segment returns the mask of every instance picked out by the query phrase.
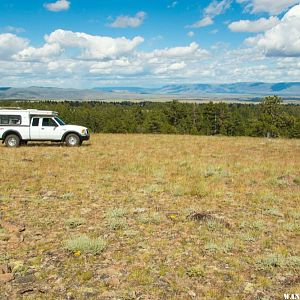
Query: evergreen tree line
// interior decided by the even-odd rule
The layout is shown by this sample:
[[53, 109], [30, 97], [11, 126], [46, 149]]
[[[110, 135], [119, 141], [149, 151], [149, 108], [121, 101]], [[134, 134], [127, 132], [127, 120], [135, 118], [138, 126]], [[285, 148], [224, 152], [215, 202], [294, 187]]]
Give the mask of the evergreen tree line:
[[124, 102], [75, 102], [71, 101], [59, 102], [44, 101], [38, 102], [34, 102], [24, 101], [20, 102], [8, 101], [1, 101], [1, 106], [20, 106], [23, 108], [31, 108], [51, 110], [59, 112], [60, 117], [66, 122], [70, 124], [79, 124], [88, 127], [92, 132], [99, 133], [151, 133], [174, 134], [213, 135], [242, 136], [269, 137], [277, 137], [300, 138], [300, 105], [283, 105], [281, 100], [278, 96], [265, 97], [259, 104], [219, 103], [182, 103], [177, 101], [167, 102], [144, 102], [140, 103]]

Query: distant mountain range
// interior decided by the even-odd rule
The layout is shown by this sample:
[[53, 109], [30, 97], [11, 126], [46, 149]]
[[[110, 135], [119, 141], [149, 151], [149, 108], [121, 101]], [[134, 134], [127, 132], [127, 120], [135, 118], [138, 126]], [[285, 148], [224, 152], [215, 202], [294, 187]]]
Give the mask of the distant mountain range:
[[0, 100], [8, 99], [31, 100], [80, 100], [85, 101], [89, 100], [110, 101], [114, 100], [118, 101], [123, 100], [168, 100], [172, 99], [195, 100], [225, 100], [256, 101], [262, 97], [268, 95], [278, 95], [287, 100], [291, 100], [300, 101], [300, 82], [292, 82], [270, 83], [257, 82], [253, 83], [212, 84], [173, 84], [155, 88], [129, 87], [98, 87], [91, 89], [76, 89], [48, 87], [30, 87], [24, 88], [0, 87]]
[[236, 94], [271, 95], [275, 94], [300, 96], [300, 82], [293, 82], [271, 83], [255, 82], [253, 83], [243, 83], [221, 84], [185, 84], [179, 85], [177, 84], [167, 85], [160, 88], [152, 88], [130, 87], [107, 87], [103, 88], [99, 87], [94, 89], [109, 92], [128, 92], [146, 94], [177, 94], [191, 95], [214, 94]]

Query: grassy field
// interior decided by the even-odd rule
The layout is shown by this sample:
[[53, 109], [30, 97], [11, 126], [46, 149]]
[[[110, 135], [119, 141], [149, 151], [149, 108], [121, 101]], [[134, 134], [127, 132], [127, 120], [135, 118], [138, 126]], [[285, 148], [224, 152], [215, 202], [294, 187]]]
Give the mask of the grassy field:
[[300, 293], [300, 140], [272, 140], [251, 138], [145, 135], [92, 135], [91, 142], [75, 149], [53, 144], [32, 144], [16, 149], [0, 148], [0, 168], [1, 172], [0, 191], [0, 299], [237, 299], [283, 299], [283, 293]]

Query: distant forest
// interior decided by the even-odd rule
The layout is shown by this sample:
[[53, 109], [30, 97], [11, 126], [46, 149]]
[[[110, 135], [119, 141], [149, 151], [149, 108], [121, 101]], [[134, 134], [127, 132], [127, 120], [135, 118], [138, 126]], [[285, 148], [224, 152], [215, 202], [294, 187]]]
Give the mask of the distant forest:
[[300, 138], [300, 105], [292, 105], [294, 104], [283, 105], [282, 101], [279, 97], [273, 96], [264, 98], [259, 104], [219, 103], [182, 103], [177, 101], [167, 102], [142, 102], [138, 103], [128, 102], [111, 103], [103, 102], [75, 102], [71, 101], [61, 102], [43, 101], [39, 102], [23, 101], [1, 101], [0, 106], [5, 107], [17, 106], [24, 108], [31, 108], [51, 110], [59, 112], [59, 116], [66, 122], [70, 124], [79, 124], [88, 127], [92, 132], [99, 133], [150, 133], [173, 134], [212, 135], [243, 136], [266, 137], [277, 137]]

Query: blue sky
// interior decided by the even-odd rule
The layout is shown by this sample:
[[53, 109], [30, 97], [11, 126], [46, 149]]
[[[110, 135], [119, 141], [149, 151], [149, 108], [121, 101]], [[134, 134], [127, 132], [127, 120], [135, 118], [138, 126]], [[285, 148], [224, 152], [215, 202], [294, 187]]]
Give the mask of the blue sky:
[[[296, 0], [204, 0], [151, 1], [121, 0], [100, 1], [92, 0], [50, 0], [46, 1], [0, 0], [0, 86], [19, 86], [38, 85], [78, 87], [139, 85], [137, 86], [155, 86], [174, 83], [217, 83], [243, 81], [267, 81], [271, 82], [286, 81], [298, 81], [300, 73], [300, 3]], [[286, 31], [292, 34], [287, 36]]]
[[[164, 0], [162, 1], [139, 1], [133, 0], [129, 1], [117, 0], [103, 1], [91, 0], [87, 1], [77, 0], [70, 1], [70, 9], [63, 11], [54, 13], [45, 9], [44, 6], [45, 1], [2, 0], [0, 4], [1, 18], [0, 23], [2, 30], [7, 26], [12, 26], [22, 28], [27, 31], [21, 35], [31, 39], [33, 44], [38, 45], [43, 43], [43, 36], [59, 28], [68, 30], [84, 32], [95, 35], [106, 35], [115, 37], [124, 36], [130, 38], [137, 35], [141, 35], [148, 40], [154, 39], [160, 36], [164, 38], [156, 39], [156, 46], [161, 47], [165, 47], [178, 46], [191, 41], [187, 34], [191, 29], [185, 27], [202, 18], [203, 10], [209, 5], [210, 1], [181, 1], [176, 3], [174, 7], [170, 7], [173, 2]], [[244, 37], [232, 33], [224, 24], [224, 22], [238, 20], [243, 11], [243, 7], [235, 2], [230, 9], [216, 18], [216, 23], [210, 26], [193, 30], [195, 34], [193, 40], [198, 42], [207, 47], [211, 45], [216, 41], [221, 40], [235, 44], [241, 43]], [[113, 28], [107, 26], [110, 22], [110, 17], [115, 18], [121, 15], [133, 16], [139, 11], [144, 11], [147, 15], [144, 22], [139, 27]], [[215, 34], [209, 33], [216, 29], [220, 31]], [[250, 13], [247, 18], [254, 18]], [[149, 43], [150, 50], [153, 43]]]

